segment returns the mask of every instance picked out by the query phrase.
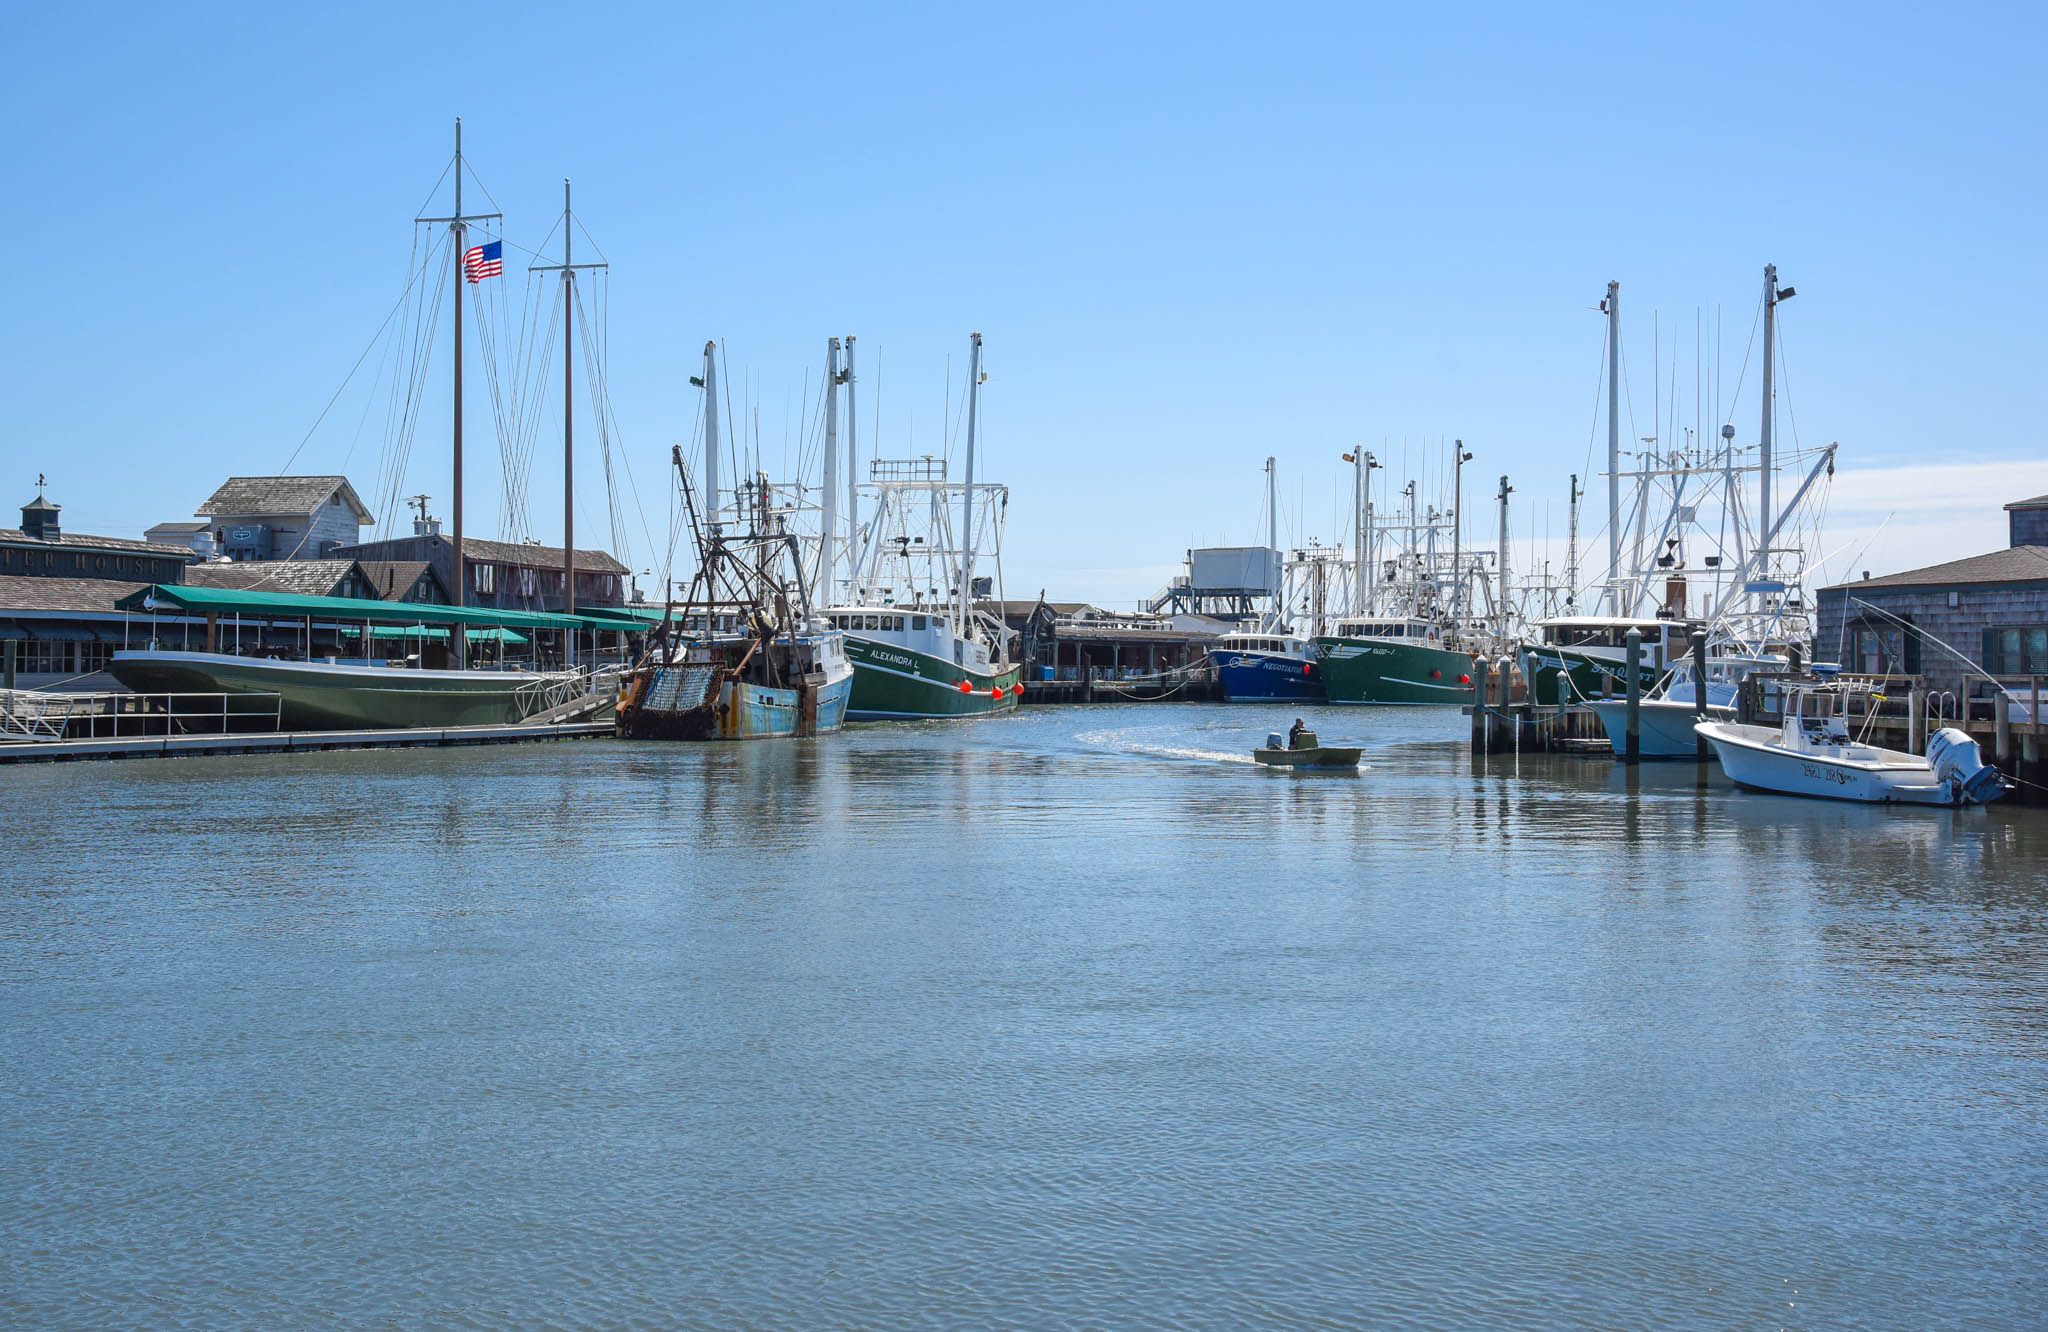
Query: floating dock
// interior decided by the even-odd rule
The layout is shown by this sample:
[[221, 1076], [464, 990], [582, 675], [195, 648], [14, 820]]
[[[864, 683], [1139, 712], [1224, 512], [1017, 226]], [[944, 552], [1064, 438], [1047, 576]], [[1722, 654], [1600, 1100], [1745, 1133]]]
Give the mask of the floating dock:
[[0, 764], [107, 759], [190, 757], [213, 755], [293, 753], [355, 749], [414, 748], [516, 743], [609, 737], [615, 733], [613, 723], [606, 721], [551, 724], [482, 725], [457, 727], [164, 735], [42, 740], [0, 744]]

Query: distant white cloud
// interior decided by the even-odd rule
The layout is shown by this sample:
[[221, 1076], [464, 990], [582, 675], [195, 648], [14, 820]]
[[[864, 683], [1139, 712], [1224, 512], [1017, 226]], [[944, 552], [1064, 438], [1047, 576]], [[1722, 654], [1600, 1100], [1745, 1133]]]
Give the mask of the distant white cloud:
[[[2006, 502], [2048, 493], [2048, 458], [1932, 464], [1911, 463], [1840, 466], [1826, 491], [1819, 545], [1808, 550], [1813, 563], [1808, 584], [1813, 587], [1854, 580], [1865, 570], [1876, 576], [1969, 557], [2004, 547], [2008, 541]], [[1547, 558], [1553, 571], [1562, 573], [1566, 543], [1554, 533], [1548, 541], [1516, 542], [1517, 578], [1525, 578]], [[1582, 543], [1582, 561], [1588, 577], [1596, 578], [1605, 553], [1605, 537], [1596, 535]]]
[[2001, 548], [2009, 541], [2006, 502], [2048, 493], [2048, 458], [1930, 464], [1919, 463], [1840, 468], [1829, 491], [1823, 549], [1817, 553], [1826, 559], [1821, 582], [1850, 580], [1867, 569], [1873, 576], [1945, 562]]

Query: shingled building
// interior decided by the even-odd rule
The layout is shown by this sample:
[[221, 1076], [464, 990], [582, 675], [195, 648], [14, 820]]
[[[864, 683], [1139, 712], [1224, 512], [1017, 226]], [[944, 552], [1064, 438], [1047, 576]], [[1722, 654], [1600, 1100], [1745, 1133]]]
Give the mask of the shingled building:
[[[1967, 675], [1975, 673], [2024, 680], [2033, 675], [2048, 676], [2048, 495], [2008, 504], [2010, 546], [2004, 549], [1919, 569], [1822, 588], [1817, 595], [1816, 658], [1838, 660], [1845, 671], [1882, 676], [1922, 676], [1928, 689], [1964, 694]], [[1980, 680], [1968, 692], [1982, 695], [1987, 689]]]

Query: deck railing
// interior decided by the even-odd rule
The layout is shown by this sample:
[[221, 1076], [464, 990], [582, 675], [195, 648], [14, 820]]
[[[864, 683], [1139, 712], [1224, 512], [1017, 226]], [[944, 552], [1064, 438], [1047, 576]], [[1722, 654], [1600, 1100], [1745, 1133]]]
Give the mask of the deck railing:
[[213, 734], [274, 732], [280, 729], [281, 695], [276, 693], [139, 693], [133, 692], [65, 693], [52, 691], [0, 690], [0, 743], [31, 743], [70, 739], [116, 738], [167, 734]]

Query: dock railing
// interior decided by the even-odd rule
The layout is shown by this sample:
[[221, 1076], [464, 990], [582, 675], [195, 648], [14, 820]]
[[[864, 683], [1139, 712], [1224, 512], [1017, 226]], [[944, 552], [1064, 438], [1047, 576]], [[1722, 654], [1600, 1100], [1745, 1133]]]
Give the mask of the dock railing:
[[0, 690], [0, 743], [33, 743], [72, 739], [120, 738], [167, 734], [193, 735], [274, 732], [280, 729], [282, 695], [275, 693], [148, 693], [126, 692], [70, 693], [56, 691]]

